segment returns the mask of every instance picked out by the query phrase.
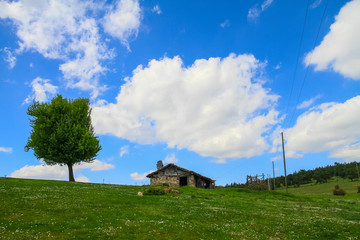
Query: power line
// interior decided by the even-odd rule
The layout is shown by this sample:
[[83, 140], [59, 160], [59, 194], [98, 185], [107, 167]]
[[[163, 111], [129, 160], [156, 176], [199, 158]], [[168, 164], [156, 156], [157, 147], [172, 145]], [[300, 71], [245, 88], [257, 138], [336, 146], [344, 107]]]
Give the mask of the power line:
[[[300, 58], [301, 47], [302, 45], [304, 32], [307, 20], [309, 5], [310, 0], [307, 1], [307, 2], [305, 15], [301, 33], [300, 41], [297, 54], [296, 63], [292, 79], [291, 91], [290, 92], [287, 103], [288, 103], [286, 109], [286, 115], [288, 114], [288, 110], [290, 105], [291, 97], [293, 92], [294, 84], [298, 67], [299, 58]], [[285, 127], [285, 122], [284, 125]]]
[[[302, 83], [299, 94], [297, 98], [297, 100], [294, 106], [295, 106], [291, 117], [289, 121], [289, 125], [291, 124], [296, 111], [296, 107], [299, 102], [300, 97], [306, 80], [308, 73], [310, 65], [311, 64], [309, 64], [306, 69], [306, 70]], [[326, 11], [328, 4], [328, 0], [326, 0], [325, 6], [323, 12], [320, 22], [320, 23], [315, 40], [312, 49], [314, 49], [316, 45], [319, 35], [322, 25]], [[312, 58], [312, 53], [310, 56], [310, 63]]]

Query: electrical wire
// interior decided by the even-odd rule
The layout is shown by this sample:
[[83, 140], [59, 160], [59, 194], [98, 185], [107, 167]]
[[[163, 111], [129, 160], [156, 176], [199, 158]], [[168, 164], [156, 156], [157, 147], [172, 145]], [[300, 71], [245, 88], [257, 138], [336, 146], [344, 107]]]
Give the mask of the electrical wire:
[[[310, 64], [308, 64], [302, 83], [297, 99], [295, 105], [294, 110], [291, 117], [289, 121], [289, 126], [292, 122], [296, 111], [296, 107], [299, 102], [302, 91], [306, 81], [306, 79], [308, 75]], [[320, 23], [315, 40], [312, 49], [314, 49], [318, 40], [318, 39], [322, 25], [327, 8], [328, 4], [328, 0], [326, 0], [325, 6], [323, 12], [320, 22]], [[312, 53], [310, 56], [310, 61], [308, 62], [311, 62], [312, 57]]]
[[[300, 41], [297, 54], [296, 63], [292, 79], [291, 90], [288, 98], [287, 105], [285, 113], [286, 116], [288, 113], [289, 108], [294, 86], [296, 75], [297, 72], [300, 55], [303, 39], [304, 32], [307, 20], [309, 6], [310, 0], [307, 1], [307, 2], [305, 15], [301, 33]], [[285, 121], [284, 126], [286, 126], [286, 122]]]
[[[296, 106], [295, 107], [289, 122], [289, 126], [291, 124], [296, 111], [296, 107], [299, 102], [302, 91], [306, 81], [306, 79], [308, 75], [310, 64], [309, 64], [306, 69], [306, 70], [302, 83], [297, 100], [294, 106]], [[326, 0], [326, 3], [323, 12], [320, 22], [316, 37], [314, 42], [312, 50], [313, 49], [314, 49], [318, 40], [319, 35], [322, 25], [326, 11], [328, 4], [328, 0]], [[312, 53], [310, 56], [310, 63], [312, 58]]]

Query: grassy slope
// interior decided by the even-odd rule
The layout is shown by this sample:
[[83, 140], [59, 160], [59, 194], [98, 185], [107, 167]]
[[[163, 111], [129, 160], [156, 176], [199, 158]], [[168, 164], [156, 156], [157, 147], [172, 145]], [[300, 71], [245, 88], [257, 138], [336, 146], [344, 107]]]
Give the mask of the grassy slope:
[[[310, 195], [327, 196], [331, 196], [332, 194], [332, 190], [334, 189], [335, 185], [339, 185], [341, 187], [340, 188], [344, 189], [346, 193], [348, 198], [354, 197], [355, 198], [360, 197], [356, 194], [357, 192], [357, 185], [360, 185], [360, 181], [351, 181], [347, 179], [344, 179], [335, 177], [326, 183], [322, 184], [309, 183], [311, 184], [301, 185], [301, 186], [297, 188], [291, 187], [287, 189], [289, 193], [305, 195], [312, 196]], [[283, 192], [287, 191], [286, 190], [285, 188], [281, 188], [276, 191]]]
[[228, 189], [218, 189], [210, 190], [187, 187], [180, 188], [180, 194], [174, 195], [137, 197], [137, 191], [141, 191], [146, 187], [75, 183], [51, 181], [11, 179], [0, 178], [0, 239], [7, 239], [360, 239], [360, 211], [359, 196], [355, 194], [350, 194], [344, 197], [326, 196], [311, 196], [295, 195], [276, 192], [254, 192], [246, 190]]

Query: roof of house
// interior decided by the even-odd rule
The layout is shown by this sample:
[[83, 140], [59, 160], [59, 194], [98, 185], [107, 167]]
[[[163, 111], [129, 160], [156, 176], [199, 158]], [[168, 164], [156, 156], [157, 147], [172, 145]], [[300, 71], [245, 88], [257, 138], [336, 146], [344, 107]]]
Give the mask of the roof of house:
[[172, 163], [169, 164], [151, 173], [146, 176], [147, 177], [149, 178], [158, 173], [161, 171], [162, 171], [171, 166], [175, 167], [181, 170], [189, 173], [200, 177], [208, 180], [212, 182], [215, 182], [215, 180], [213, 180], [200, 174], [178, 166]]

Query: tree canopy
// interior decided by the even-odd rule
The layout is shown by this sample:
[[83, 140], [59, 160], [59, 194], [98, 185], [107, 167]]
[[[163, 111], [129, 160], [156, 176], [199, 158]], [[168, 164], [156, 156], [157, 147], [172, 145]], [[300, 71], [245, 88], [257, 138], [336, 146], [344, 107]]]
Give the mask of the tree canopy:
[[[350, 179], [352, 181], [357, 178], [359, 178], [359, 174], [358, 169], [357, 162], [345, 163], [338, 163], [336, 161], [334, 165], [329, 165], [325, 167], [319, 167], [312, 170], [300, 170], [299, 172], [295, 172], [287, 176], [288, 185], [292, 185], [301, 186], [299, 185], [304, 184], [311, 183], [314, 179], [318, 183], [325, 183], [333, 177], [337, 177], [346, 178]], [[284, 176], [281, 176], [274, 179], [278, 187], [280, 187], [280, 184], [285, 185], [285, 180]]]
[[91, 123], [91, 110], [89, 100], [85, 98], [79, 98], [74, 100], [70, 100], [62, 97], [61, 95], [57, 95], [50, 103], [40, 103], [35, 101], [27, 108], [27, 113], [30, 117], [30, 125], [32, 128], [30, 136], [25, 147], [25, 151], [32, 149], [36, 158], [43, 160], [46, 164], [51, 165], [59, 164], [68, 166], [69, 172], [69, 181], [75, 181], [73, 171], [73, 165], [82, 162], [92, 162], [101, 148], [99, 140], [95, 135], [93, 127]]

